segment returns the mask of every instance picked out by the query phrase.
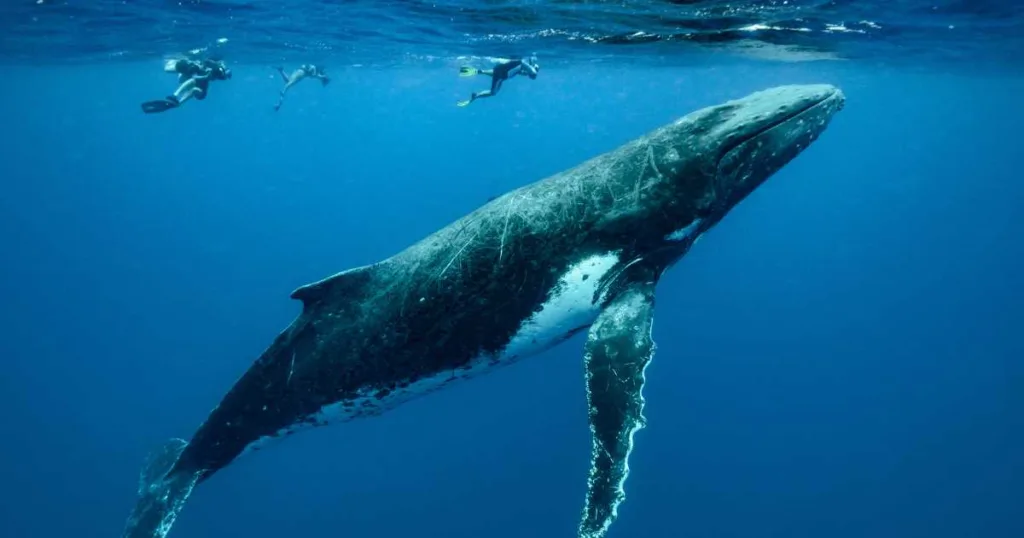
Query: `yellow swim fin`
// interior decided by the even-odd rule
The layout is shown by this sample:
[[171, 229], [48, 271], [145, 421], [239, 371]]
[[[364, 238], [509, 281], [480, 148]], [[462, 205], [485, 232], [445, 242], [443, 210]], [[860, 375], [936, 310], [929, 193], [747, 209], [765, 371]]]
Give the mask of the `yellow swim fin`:
[[472, 100], [468, 99], [467, 100], [463, 100], [456, 103], [457, 107], [464, 107], [470, 104]]
[[459, 76], [464, 77], [471, 77], [477, 75], [478, 69], [468, 66], [464, 66], [460, 68]]

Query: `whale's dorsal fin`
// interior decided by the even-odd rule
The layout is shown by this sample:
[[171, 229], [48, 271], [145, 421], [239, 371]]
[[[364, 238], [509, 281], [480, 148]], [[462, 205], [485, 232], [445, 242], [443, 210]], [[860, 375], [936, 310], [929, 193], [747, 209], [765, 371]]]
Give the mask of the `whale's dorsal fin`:
[[370, 271], [375, 265], [367, 265], [346, 270], [316, 282], [301, 286], [291, 293], [290, 298], [301, 300], [305, 309], [328, 297], [335, 298], [345, 296], [356, 295], [370, 279]]

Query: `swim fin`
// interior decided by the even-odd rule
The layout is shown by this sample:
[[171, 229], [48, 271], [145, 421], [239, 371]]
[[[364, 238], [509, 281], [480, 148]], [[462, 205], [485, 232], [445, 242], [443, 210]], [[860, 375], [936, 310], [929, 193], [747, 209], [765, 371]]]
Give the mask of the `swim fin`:
[[468, 66], [464, 66], [460, 68], [459, 76], [464, 77], [471, 77], [477, 75], [479, 71], [475, 68]]
[[464, 107], [470, 104], [472, 102], [471, 98], [466, 100], [459, 101], [455, 104], [459, 107]]
[[178, 107], [180, 102], [176, 99], [170, 97], [165, 99], [157, 100], [146, 102], [141, 105], [143, 112], [148, 114], [162, 112]]

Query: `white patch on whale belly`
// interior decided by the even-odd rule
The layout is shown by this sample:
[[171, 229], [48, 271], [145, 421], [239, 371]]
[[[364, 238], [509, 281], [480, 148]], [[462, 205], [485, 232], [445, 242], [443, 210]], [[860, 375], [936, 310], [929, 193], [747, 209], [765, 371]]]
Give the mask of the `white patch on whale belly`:
[[600, 282], [620, 261], [618, 253], [614, 252], [589, 257], [574, 265], [560, 278], [553, 294], [532, 317], [524, 321], [503, 352], [503, 360], [514, 360], [541, 352], [560, 342], [573, 331], [591, 324], [599, 314], [601, 297], [595, 300]]
[[271, 440], [312, 427], [344, 422], [358, 418], [377, 415], [415, 398], [438, 390], [456, 381], [473, 378], [496, 368], [544, 351], [563, 341], [574, 331], [592, 324], [600, 312], [600, 305], [604, 297], [596, 295], [601, 281], [620, 261], [618, 251], [586, 258], [571, 266], [558, 281], [547, 300], [536, 313], [522, 322], [517, 332], [499, 354], [476, 357], [464, 367], [456, 370], [446, 370], [429, 377], [422, 378], [403, 388], [397, 388], [384, 397], [377, 398], [378, 388], [361, 389], [353, 399], [326, 405], [307, 420], [290, 425], [271, 436], [265, 436], [249, 444], [241, 455], [259, 449]]

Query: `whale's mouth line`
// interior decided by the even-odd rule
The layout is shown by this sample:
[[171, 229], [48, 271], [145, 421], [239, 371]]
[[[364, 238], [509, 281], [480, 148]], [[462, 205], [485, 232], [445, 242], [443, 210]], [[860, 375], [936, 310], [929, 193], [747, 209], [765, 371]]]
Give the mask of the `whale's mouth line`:
[[732, 141], [719, 155], [717, 166], [721, 167], [721, 161], [735, 149], [775, 128], [785, 124], [828, 103], [838, 95], [838, 91], [832, 91], [827, 95], [818, 100], [809, 103], [804, 106], [776, 119], [776, 120], [749, 134]]

